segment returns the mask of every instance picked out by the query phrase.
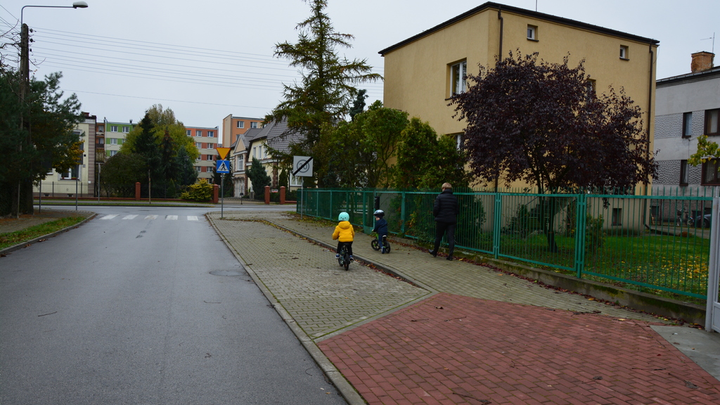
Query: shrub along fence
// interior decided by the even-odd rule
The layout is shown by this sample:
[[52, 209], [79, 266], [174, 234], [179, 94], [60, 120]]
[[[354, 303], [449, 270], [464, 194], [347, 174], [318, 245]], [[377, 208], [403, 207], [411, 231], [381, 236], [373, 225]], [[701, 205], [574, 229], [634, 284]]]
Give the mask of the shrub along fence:
[[[658, 290], [704, 299], [707, 293], [710, 234], [709, 230], [712, 196], [674, 194], [646, 196], [610, 194], [534, 194], [518, 192], [497, 192], [472, 191], [455, 193], [460, 205], [456, 235], [456, 247], [489, 255], [495, 258], [508, 258], [570, 273], [579, 278], [596, 278], [631, 284], [643, 289]], [[434, 240], [435, 225], [432, 210], [437, 191], [303, 189], [297, 204], [297, 213], [336, 221], [340, 211], [349, 212], [351, 224], [364, 227], [365, 232], [371, 231], [374, 221], [373, 212], [377, 206], [385, 211], [390, 233], [428, 243]]]

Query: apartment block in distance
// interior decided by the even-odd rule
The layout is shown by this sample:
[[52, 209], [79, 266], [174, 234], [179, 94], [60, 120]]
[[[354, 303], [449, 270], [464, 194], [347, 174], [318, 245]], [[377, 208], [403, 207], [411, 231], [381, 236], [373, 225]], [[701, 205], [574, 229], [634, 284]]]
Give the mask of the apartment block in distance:
[[81, 143], [82, 156], [78, 158], [78, 163], [66, 172], [60, 173], [51, 168], [45, 179], [38, 185], [34, 186], [34, 194], [41, 197], [61, 197], [92, 196], [96, 195], [95, 179], [96, 167], [96, 139], [98, 128], [96, 116], [83, 112], [83, 121], [76, 126], [73, 132], [78, 135]]
[[223, 119], [222, 126], [222, 142], [221, 146], [230, 148], [235, 144], [239, 136], [245, 133], [248, 129], [255, 128], [261, 128], [263, 120], [262, 118], [254, 118], [233, 116], [231, 113]]
[[105, 153], [106, 157], [111, 157], [118, 153], [128, 134], [134, 127], [131, 119], [128, 123], [122, 122], [111, 122], [104, 119], [105, 139]]
[[185, 126], [187, 136], [192, 137], [200, 154], [194, 165], [195, 169], [198, 174], [198, 179], [204, 179], [211, 183], [213, 182], [213, 172], [217, 158], [218, 136], [218, 127], [208, 128], [210, 127], [191, 127]]

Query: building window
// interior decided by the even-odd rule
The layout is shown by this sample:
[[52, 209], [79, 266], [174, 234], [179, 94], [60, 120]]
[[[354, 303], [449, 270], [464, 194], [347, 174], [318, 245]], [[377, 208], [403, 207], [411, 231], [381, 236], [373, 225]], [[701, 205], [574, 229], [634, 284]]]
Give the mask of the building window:
[[703, 174], [702, 181], [702, 185], [720, 185], [720, 179], [718, 175], [718, 162], [717, 158], [712, 160], [709, 160], [702, 165]]
[[208, 131], [207, 134], [208, 137], [214, 137], [214, 131]]
[[197, 137], [201, 137], [202, 135], [202, 131], [200, 130], [196, 130], [195, 132], [195, 136]]
[[125, 133], [129, 133], [129, 128], [128, 126], [124, 126], [122, 129], [122, 132]]
[[720, 117], [720, 109], [716, 109], [712, 110], [707, 110], [705, 113], [705, 135], [711, 136], [712, 135], [720, 135], [719, 121]]
[[104, 138], [98, 138], [98, 144], [103, 145], [104, 143]]
[[587, 95], [586, 93], [587, 100], [591, 100], [595, 97], [596, 91], [596, 80], [592, 79], [588, 79], [586, 85], [587, 91]]
[[60, 174], [60, 178], [65, 180], [76, 179], [79, 177], [79, 166], [74, 166], [74, 167], [68, 170], [67, 172]]
[[622, 208], [613, 208], [612, 211], [612, 226], [622, 226]]
[[466, 91], [466, 79], [465, 77], [467, 73], [466, 68], [466, 60], [461, 62], [457, 63], [450, 66], [450, 96], [462, 93]]
[[118, 132], [118, 127], [116, 125], [112, 125], [111, 128], [111, 132]]
[[118, 152], [119, 151], [112, 150], [107, 152], [110, 157], [115, 156]]
[[688, 164], [687, 160], [681, 160], [680, 163], [680, 185], [683, 186], [687, 186], [688, 184]]
[[237, 121], [237, 128], [244, 128], [244, 121]]
[[196, 148], [201, 149], [202, 147], [202, 143], [196, 143]]
[[683, 114], [683, 118], [682, 137], [686, 138], [690, 137], [692, 133], [691, 129], [692, 117], [692, 112], [687, 112]]
[[112, 145], [117, 145], [117, 139], [115, 138], [109, 138], [108, 141], [109, 144]]
[[527, 39], [530, 40], [537, 41], [538, 39], [537, 35], [538, 33], [538, 27], [533, 25], [528, 25], [527, 28]]
[[621, 45], [620, 48], [620, 59], [624, 60], [628, 60], [629, 59], [628, 46]]
[[251, 129], [252, 127], [254, 129], [258, 127], [258, 123], [256, 122], [251, 122]]
[[188, 136], [192, 136], [191, 134], [191, 130], [186, 130], [186, 135]]

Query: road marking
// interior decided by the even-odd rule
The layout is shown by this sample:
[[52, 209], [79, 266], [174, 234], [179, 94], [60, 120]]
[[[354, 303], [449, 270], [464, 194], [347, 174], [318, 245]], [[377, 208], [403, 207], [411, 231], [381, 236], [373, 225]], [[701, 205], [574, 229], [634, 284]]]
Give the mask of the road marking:
[[109, 220], [114, 218], [118, 215], [117, 214], [114, 214], [110, 215], [106, 215], [100, 218], [102, 220]]
[[178, 216], [176, 215], [167, 215], [166, 218], [166, 220], [178, 220]]
[[189, 221], [198, 221], [198, 217], [196, 216], [188, 216], [187, 219]]
[[147, 215], [145, 218], [145, 220], [152, 220], [157, 219], [157, 215]]
[[121, 219], [125, 220], [131, 220], [138, 216], [136, 215], [127, 215]]

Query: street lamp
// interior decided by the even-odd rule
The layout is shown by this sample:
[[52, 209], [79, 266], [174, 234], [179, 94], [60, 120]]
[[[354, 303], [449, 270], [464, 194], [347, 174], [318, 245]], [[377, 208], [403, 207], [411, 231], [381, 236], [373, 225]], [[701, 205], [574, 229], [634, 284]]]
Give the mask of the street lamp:
[[[21, 8], [21, 36], [20, 73], [21, 77], [19, 97], [21, 106], [24, 104], [25, 96], [28, 90], [29, 84], [29, 30], [26, 24], [24, 24], [24, 9], [27, 8], [87, 8], [88, 4], [84, 1], [76, 1], [70, 6], [29, 5], [26, 5]], [[19, 218], [20, 213], [21, 189], [22, 180], [18, 185], [17, 195], [18, 199], [17, 216]], [[31, 147], [32, 141], [29, 130], [26, 141], [27, 147]], [[21, 111], [20, 122], [20, 128], [23, 129], [25, 128], [24, 118]], [[32, 189], [31, 181], [29, 182], [31, 191]], [[20, 150], [21, 152], [23, 147], [21, 143]]]

